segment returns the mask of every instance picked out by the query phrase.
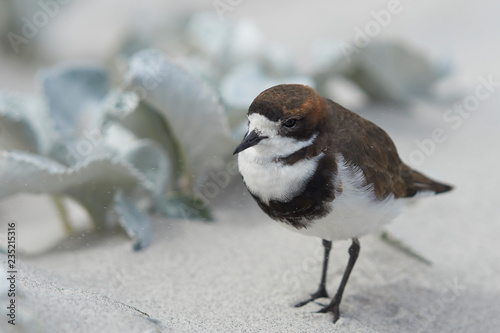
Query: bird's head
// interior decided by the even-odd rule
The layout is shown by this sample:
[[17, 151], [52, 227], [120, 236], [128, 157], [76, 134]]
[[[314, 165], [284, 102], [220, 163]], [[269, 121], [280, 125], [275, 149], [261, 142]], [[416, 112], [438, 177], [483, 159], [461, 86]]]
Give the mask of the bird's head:
[[312, 144], [319, 133], [322, 126], [326, 119], [326, 107], [324, 99], [309, 86], [294, 84], [283, 84], [267, 89], [257, 96], [250, 106], [248, 113], [248, 131], [243, 140], [235, 150], [233, 154], [237, 154], [250, 148], [261, 158], [269, 158], [284, 157]]

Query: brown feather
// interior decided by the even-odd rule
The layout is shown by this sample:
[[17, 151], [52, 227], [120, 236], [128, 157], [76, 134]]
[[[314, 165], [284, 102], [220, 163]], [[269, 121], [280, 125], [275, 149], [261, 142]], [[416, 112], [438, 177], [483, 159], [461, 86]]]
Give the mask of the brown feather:
[[412, 169], [403, 163], [399, 157], [395, 145], [387, 133], [378, 126], [332, 101], [325, 98], [329, 111], [329, 118], [333, 125], [333, 130], [330, 137], [334, 150], [342, 154], [349, 165], [353, 167], [359, 167], [364, 173], [367, 185], [372, 184], [377, 197], [382, 199], [393, 193], [395, 198], [403, 197], [410, 197], [421, 191], [431, 191], [437, 194], [452, 190], [451, 186], [437, 182]]

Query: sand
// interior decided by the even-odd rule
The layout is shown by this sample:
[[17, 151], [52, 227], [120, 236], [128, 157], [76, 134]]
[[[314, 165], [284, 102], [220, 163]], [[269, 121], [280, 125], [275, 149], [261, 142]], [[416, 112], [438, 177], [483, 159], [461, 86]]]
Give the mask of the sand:
[[[361, 238], [361, 253], [346, 290], [341, 308], [341, 318], [334, 326], [331, 315], [315, 314], [321, 305], [313, 303], [298, 309], [292, 306], [315, 290], [319, 281], [322, 256], [321, 241], [288, 231], [266, 217], [252, 200], [238, 177], [213, 201], [215, 222], [183, 221], [154, 217], [155, 239], [152, 246], [141, 252], [132, 252], [130, 240], [118, 229], [102, 234], [82, 231], [68, 239], [64, 238], [61, 225], [45, 200], [21, 196], [0, 203], [2, 223], [10, 218], [18, 221], [18, 244], [25, 252], [18, 255], [18, 313], [16, 330], [7, 324], [4, 313], [0, 318], [0, 330], [9, 332], [344, 332], [497, 332], [500, 328], [500, 249], [497, 238], [500, 233], [500, 215], [497, 186], [500, 182], [498, 143], [500, 139], [498, 106], [500, 102], [500, 86], [454, 129], [442, 117], [451, 104], [414, 103], [406, 110], [371, 105], [358, 111], [387, 130], [396, 142], [401, 155], [407, 161], [417, 147], [415, 140], [429, 139], [435, 127], [443, 128], [448, 136], [446, 142], [436, 144], [435, 149], [418, 168], [426, 173], [457, 186], [452, 193], [433, 198], [425, 198], [406, 208], [387, 230], [433, 263], [429, 266], [393, 249], [374, 234]], [[492, 14], [500, 6], [492, 1], [480, 9], [472, 3], [450, 10], [448, 1], [432, 5], [432, 15], [428, 16], [431, 5], [416, 4], [387, 28], [387, 34], [407, 37], [429, 53], [447, 46], [458, 67], [452, 80], [442, 86], [459, 86], [464, 98], [474, 93], [478, 82], [477, 77], [491, 75], [500, 82], [500, 72], [492, 54], [498, 54], [499, 42], [493, 38]], [[348, 258], [348, 242], [337, 242], [333, 247], [328, 284], [329, 293], [334, 293]], [[253, 16], [269, 32], [271, 19], [280, 8], [266, 7], [270, 12], [260, 18], [256, 15], [259, 5], [243, 3], [233, 14], [235, 18]], [[385, 2], [379, 2], [378, 7], [363, 7], [359, 25], [368, 20], [370, 10], [383, 8]], [[474, 23], [463, 27], [463, 20], [471, 16]], [[8, 80], [2, 75], [0, 88], [8, 87]], [[416, 20], [421, 20], [424, 26], [415, 31]], [[438, 38], [430, 26], [441, 27]], [[347, 17], [358, 17], [344, 8]], [[348, 36], [354, 23], [343, 33]], [[6, 258], [2, 253], [0, 261], [4, 265]], [[298, 15], [288, 17], [289, 23]]]

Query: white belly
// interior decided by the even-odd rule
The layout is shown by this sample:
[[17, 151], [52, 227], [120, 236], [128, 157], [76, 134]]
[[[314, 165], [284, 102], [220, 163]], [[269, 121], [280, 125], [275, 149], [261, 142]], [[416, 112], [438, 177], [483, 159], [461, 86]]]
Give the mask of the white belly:
[[345, 164], [343, 157], [339, 154], [337, 157], [338, 167], [338, 173], [335, 182], [337, 188], [342, 188], [342, 192], [336, 192], [335, 200], [331, 203], [332, 211], [326, 216], [313, 222], [309, 227], [298, 230], [284, 223], [282, 224], [290, 229], [305, 235], [314, 236], [329, 240], [340, 240], [363, 236], [364, 235], [380, 229], [384, 225], [390, 222], [398, 215], [403, 202], [403, 199], [396, 199], [391, 195], [381, 201], [375, 196], [372, 185], [364, 186], [365, 180], [363, 172], [358, 168], [351, 168]]
[[382, 201], [376, 202], [365, 200], [360, 201], [353, 198], [359, 198], [354, 194], [344, 193], [334, 200], [332, 212], [323, 218], [316, 220], [307, 228], [297, 229], [285, 223], [279, 223], [289, 229], [300, 233], [304, 235], [314, 236], [329, 240], [340, 240], [363, 236], [364, 235], [380, 229], [384, 225], [392, 221], [398, 215], [401, 204], [401, 199], [395, 199], [391, 196]]

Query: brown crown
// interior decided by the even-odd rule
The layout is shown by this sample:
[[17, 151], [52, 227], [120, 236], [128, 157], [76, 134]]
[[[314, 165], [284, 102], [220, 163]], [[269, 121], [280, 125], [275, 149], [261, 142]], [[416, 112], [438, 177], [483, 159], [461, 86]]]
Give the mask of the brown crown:
[[314, 90], [308, 86], [296, 84], [282, 84], [270, 88], [264, 91], [257, 96], [249, 108], [249, 114], [256, 113], [262, 114], [272, 121], [277, 121], [281, 119], [296, 116], [302, 118], [307, 117], [317, 123], [325, 114], [325, 103], [323, 98]]

